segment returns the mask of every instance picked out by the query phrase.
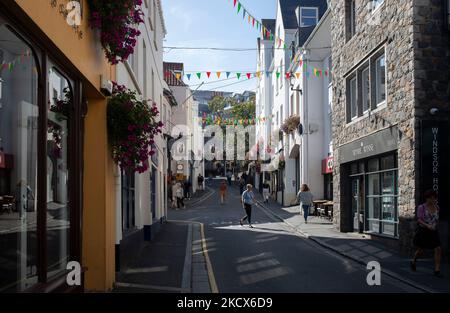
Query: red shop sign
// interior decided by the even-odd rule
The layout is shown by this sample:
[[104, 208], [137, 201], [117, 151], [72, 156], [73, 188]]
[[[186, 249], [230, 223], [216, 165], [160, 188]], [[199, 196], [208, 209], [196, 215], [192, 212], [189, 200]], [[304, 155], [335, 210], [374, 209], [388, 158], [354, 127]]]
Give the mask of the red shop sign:
[[0, 152], [0, 168], [5, 169], [12, 168], [12, 161], [13, 159], [11, 155], [5, 154], [2, 152]]
[[331, 174], [333, 173], [334, 163], [334, 158], [332, 157], [331, 157], [324, 159], [322, 162], [322, 174]]

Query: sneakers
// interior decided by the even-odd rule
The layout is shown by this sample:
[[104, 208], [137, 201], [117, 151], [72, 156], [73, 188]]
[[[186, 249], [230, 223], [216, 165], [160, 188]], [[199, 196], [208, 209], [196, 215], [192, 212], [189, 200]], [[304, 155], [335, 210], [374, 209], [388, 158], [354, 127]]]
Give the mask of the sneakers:
[[240, 219], [240, 225], [243, 226], [244, 226], [243, 223], [242, 219], [241, 221]]
[[251, 228], [255, 228], [250, 224], [249, 227]]

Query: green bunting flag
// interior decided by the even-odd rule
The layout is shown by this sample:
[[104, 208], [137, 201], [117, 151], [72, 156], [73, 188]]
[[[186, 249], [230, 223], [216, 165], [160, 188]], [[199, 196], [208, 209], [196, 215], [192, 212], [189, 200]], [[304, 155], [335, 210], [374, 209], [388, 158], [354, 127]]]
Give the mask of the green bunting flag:
[[237, 78], [240, 79], [241, 75], [241, 73], [236, 73]]
[[240, 2], [238, 2], [238, 14], [240, 11], [242, 6]]
[[200, 72], [196, 74], [199, 80], [200, 78], [201, 80], [201, 75], [202, 75]]
[[277, 79], [280, 77], [281, 73], [280, 72], [276, 72]]

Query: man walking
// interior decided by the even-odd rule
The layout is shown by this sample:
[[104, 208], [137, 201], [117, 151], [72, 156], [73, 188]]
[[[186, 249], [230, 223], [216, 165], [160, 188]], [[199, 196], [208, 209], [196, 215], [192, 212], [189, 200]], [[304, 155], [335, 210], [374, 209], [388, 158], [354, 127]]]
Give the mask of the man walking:
[[253, 191], [253, 187], [251, 184], [247, 184], [247, 188], [242, 195], [241, 202], [246, 213], [246, 216], [241, 219], [240, 223], [242, 227], [245, 220], [249, 220], [248, 221], [250, 228], [253, 228], [251, 221], [252, 206], [255, 200], [255, 197]]
[[204, 179], [202, 175], [200, 174], [199, 174], [197, 179], [198, 183], [198, 186], [199, 190], [203, 190], [203, 185]]

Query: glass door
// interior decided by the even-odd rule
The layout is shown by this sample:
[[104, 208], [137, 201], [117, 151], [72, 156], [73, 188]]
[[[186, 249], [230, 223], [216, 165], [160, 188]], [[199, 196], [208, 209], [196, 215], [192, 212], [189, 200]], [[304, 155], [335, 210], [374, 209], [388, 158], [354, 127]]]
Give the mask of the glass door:
[[358, 232], [364, 232], [364, 198], [365, 200], [364, 191], [364, 176], [355, 176], [351, 178], [351, 206], [352, 212], [351, 219], [353, 222], [353, 231]]

